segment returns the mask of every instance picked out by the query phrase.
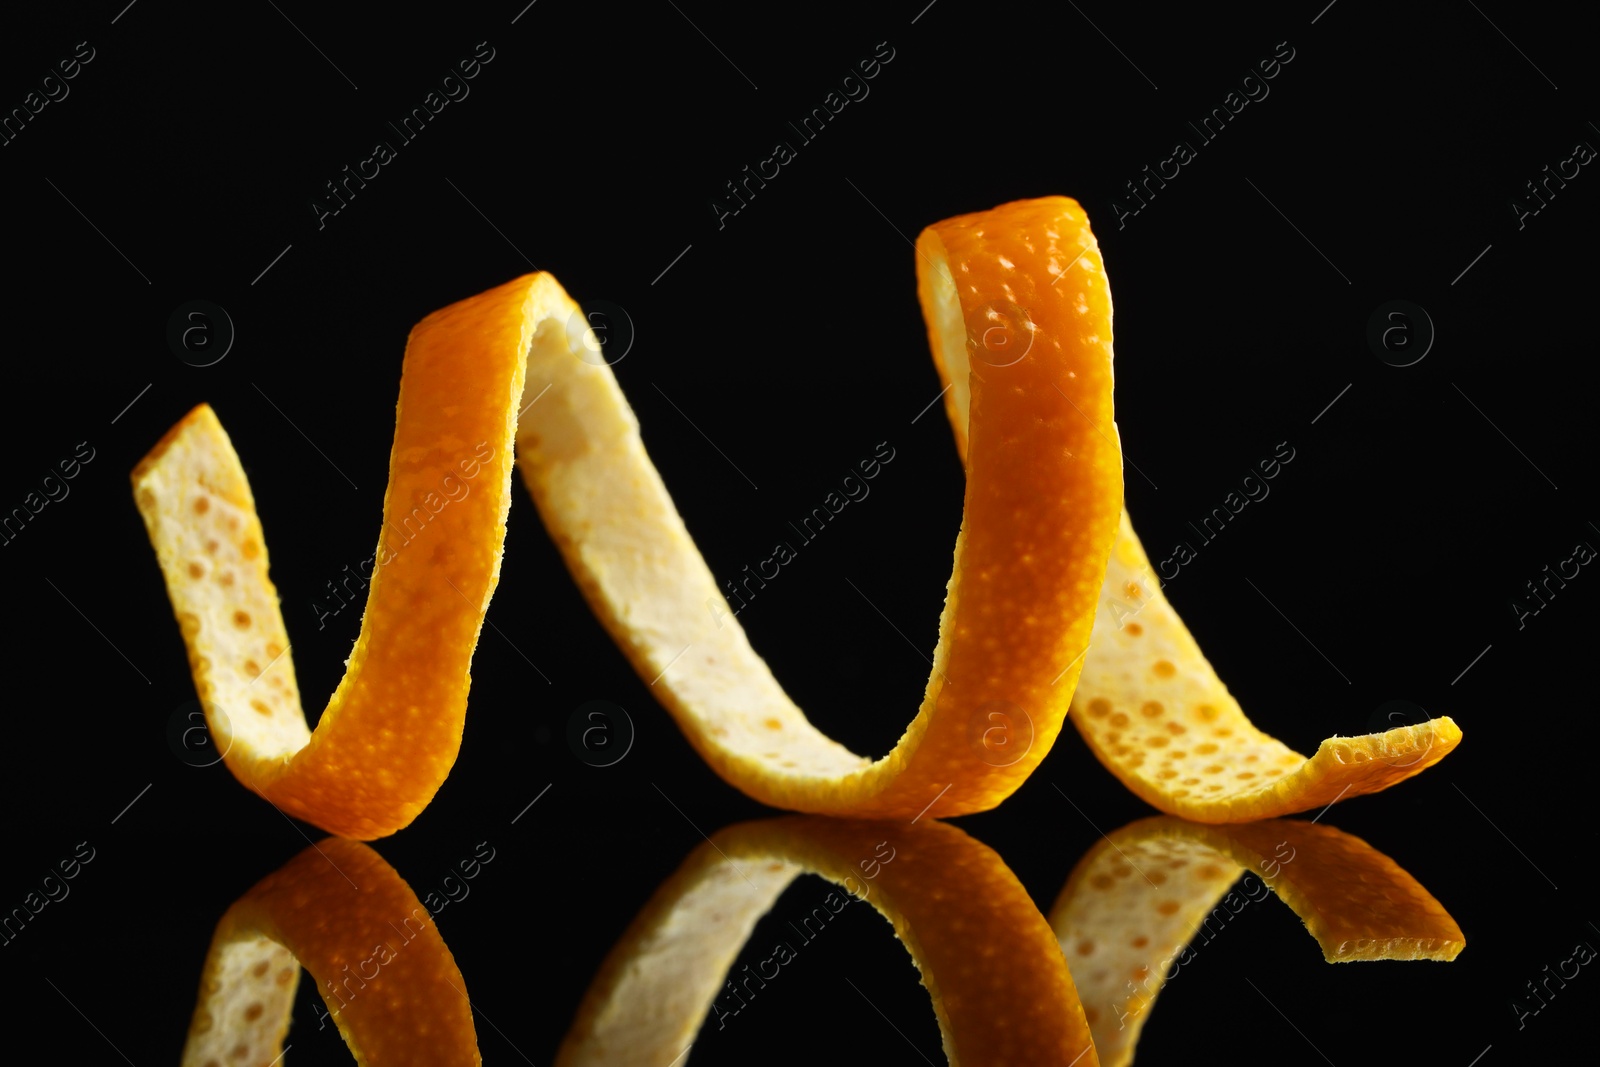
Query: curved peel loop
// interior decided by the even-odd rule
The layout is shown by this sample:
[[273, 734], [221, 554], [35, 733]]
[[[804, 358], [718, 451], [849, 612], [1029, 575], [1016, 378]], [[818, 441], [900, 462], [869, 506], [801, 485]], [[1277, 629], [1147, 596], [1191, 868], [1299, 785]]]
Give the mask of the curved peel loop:
[[[763, 981], [727, 972], [757, 923], [796, 876], [813, 872], [845, 888], [822, 895], [807, 928], [826, 923], [855, 900], [865, 900], [888, 919], [914, 959], [932, 999], [949, 1063], [972, 1067], [987, 1064], [1069, 1064], [1092, 1067], [1096, 1062], [1087, 1024], [1058, 942], [1024, 888], [995, 852], [952, 826], [929, 820], [919, 825], [792, 816], [724, 828], [695, 850], [649, 900], [601, 966], [556, 1057], [557, 1067], [670, 1067], [693, 1059], [685, 1055], [710, 1011], [721, 1025], [755, 1003]], [[775, 946], [769, 960], [778, 968], [804, 947], [787, 941]]]
[[[1274, 892], [1303, 920], [1328, 961], [1454, 959], [1464, 946], [1463, 933], [1441, 904], [1408, 873], [1363, 840], [1331, 827], [1295, 820], [1278, 820], [1235, 826], [1206, 826], [1160, 815], [1125, 826], [1092, 847], [1075, 866], [1049, 916], [1083, 999], [1087, 1018], [1104, 1067], [1122, 1067], [1131, 1062], [1140, 1033], [1163, 986], [1244, 909]], [[1256, 873], [1262, 885], [1230, 890], [1244, 870]]]
[[465, 982], [431, 918], [405, 881], [371, 847], [332, 837], [303, 851], [236, 901], [219, 921], [204, 965], [200, 994], [181, 1059], [183, 1067], [277, 1063], [281, 1058], [302, 964], [312, 975], [328, 1009], [318, 1028], [333, 1020], [357, 1063], [366, 1067], [418, 1067], [481, 1063]]
[[[781, 808], [858, 817], [947, 816], [992, 808], [1017, 788], [1049, 750], [1067, 713], [1121, 507], [1121, 456], [1112, 420], [1111, 301], [1097, 245], [1081, 207], [1058, 196], [949, 220], [924, 231], [917, 244], [919, 292], [930, 328], [964, 350], [942, 352], [972, 410], [964, 516], [930, 678], [920, 710], [895, 748], [877, 762], [858, 756], [814, 728], [750, 646], [640, 442], [638, 424], [607, 366], [575, 360], [531, 360], [526, 388], [550, 390], [522, 417], [517, 440], [522, 472], [547, 527], [595, 612], [713, 770], [753, 798]], [[1069, 263], [1080, 273], [1073, 285], [1053, 286], [1043, 280]], [[964, 357], [971, 336], [976, 358]]]
[[211, 734], [235, 777], [285, 812], [344, 836], [371, 840], [407, 826], [435, 795], [459, 753], [474, 649], [499, 572], [509, 499], [513, 439], [530, 351], [577, 363], [588, 339], [580, 310], [549, 274], [532, 274], [435, 312], [413, 328], [406, 350], [381, 531], [360, 635], [315, 732], [308, 729], [254, 499], [238, 456], [209, 406], [201, 405], [176, 425], [132, 472], [135, 498], [161, 565]]

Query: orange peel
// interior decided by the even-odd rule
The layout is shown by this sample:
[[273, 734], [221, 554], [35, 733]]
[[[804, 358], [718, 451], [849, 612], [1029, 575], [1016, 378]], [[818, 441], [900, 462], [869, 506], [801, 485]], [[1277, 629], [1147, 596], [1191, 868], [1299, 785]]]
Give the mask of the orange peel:
[[1085, 1004], [1087, 1017], [1103, 1067], [1122, 1067], [1131, 1062], [1141, 1030], [1168, 976], [1192, 961], [1202, 931], [1208, 944], [1249, 901], [1264, 898], [1229, 890], [1244, 870], [1254, 871], [1304, 922], [1328, 961], [1454, 959], [1464, 946], [1464, 934], [1442, 905], [1405, 870], [1361, 839], [1331, 827], [1295, 820], [1277, 820], [1233, 826], [1208, 826], [1160, 815], [1122, 827], [1091, 848], [1073, 869], [1049, 916]]
[[[576, 360], [530, 365], [527, 389], [550, 390], [520, 421], [517, 440], [523, 475], [551, 535], [596, 614], [714, 771], [748, 795], [779, 808], [868, 818], [952, 815], [990, 809], [1019, 787], [1059, 734], [1092, 627], [1095, 602], [1116, 530], [1122, 496], [1121, 455], [1112, 421], [1111, 300], [1098, 248], [1082, 208], [1056, 196], [948, 220], [923, 232], [917, 243], [919, 294], [932, 334], [953, 340], [940, 353], [971, 413], [963, 522], [931, 674], [920, 709], [891, 753], [875, 761], [852, 752], [819, 731], [785, 693], [739, 626], [643, 447], [636, 420], [607, 366]], [[964, 356], [967, 336], [985, 338], [974, 362]], [[1070, 269], [1073, 284], [1054, 286], [1044, 279]]]
[[201, 404], [171, 430], [131, 474], [136, 502], [159, 560], [212, 736], [234, 776], [285, 812], [340, 835], [363, 839], [385, 836], [409, 824], [438, 791], [459, 752], [470, 679], [470, 662], [499, 573], [510, 492], [512, 445], [529, 354], [550, 347], [575, 363], [587, 338], [568, 334], [582, 313], [549, 274], [527, 276], [431, 314], [413, 329], [406, 348], [382, 527], [363, 623], [343, 677], [313, 733], [307, 725], [255, 503], [240, 460], [212, 410]]
[[265, 1065], [280, 1062], [302, 965], [310, 972], [347, 1047], [362, 1067], [400, 1067], [482, 1063], [465, 982], [429, 913], [399, 874], [367, 845], [346, 839], [330, 838], [303, 851], [238, 899], [219, 920], [203, 969], [200, 993], [182, 1056], [182, 1067], [217, 1067], [222, 1064]]
[[[557, 1067], [664, 1067], [682, 1063], [710, 1011], [722, 1025], [758, 998], [765, 980], [728, 972], [758, 920], [801, 873], [816, 873], [870, 904], [888, 919], [914, 959], [931, 998], [951, 1065], [1074, 1063], [1086, 1067], [1097, 1063], [1080, 1001], [1055, 937], [1025, 889], [996, 853], [955, 827], [930, 820], [918, 825], [791, 816], [727, 827], [695, 850], [646, 904], [601, 965], [556, 1056]], [[803, 922], [824, 924], [849, 903], [834, 890], [818, 906], [825, 915]], [[805, 948], [784, 942], [791, 953]]]
[[[1375, 734], [1327, 739], [1309, 759], [1257, 728], [1232, 697], [1165, 596], [1125, 511], [1101, 583], [1089, 649], [1076, 680], [1071, 718], [1097, 758], [1134, 793], [1159, 810], [1199, 822], [1242, 822], [1286, 815], [1387, 788], [1437, 763], [1458, 744], [1462, 732], [1448, 716]], [[945, 408], [964, 462], [970, 454], [969, 430], [978, 411], [965, 384], [973, 346], [953, 324], [928, 314], [928, 335], [945, 393]], [[1008, 277], [1012, 302], [1031, 309], [1012, 316], [1026, 320], [1032, 308], [1027, 294], [1072, 277], [1064, 290], [1080, 300], [1096, 290], [1103, 267], [1086, 254], [1070, 264], [1029, 262], [1013, 254], [1019, 268]], [[1079, 418], [1109, 440], [1117, 436], [1108, 405], [1103, 411], [1074, 403]], [[986, 227], [1008, 225], [1015, 204], [987, 213]], [[1029, 238], [1025, 225], [1010, 239], [1025, 245]], [[977, 474], [968, 462], [969, 493]], [[924, 291], [924, 309], [937, 306]], [[1032, 269], [1032, 279], [1017, 276]]]
[[[968, 472], [962, 527], [923, 704], [892, 752], [874, 762], [817, 731], [750, 646], [642, 446], [637, 422], [608, 366], [588, 359], [598, 347], [580, 310], [548, 273], [528, 275], [428, 316], [408, 340], [380, 543], [359, 639], [315, 733], [306, 727], [254, 500], [237, 454], [208, 406], [194, 409], [133, 472], [136, 499], [163, 571], [209, 726], [233, 774], [282, 810], [347, 837], [377, 838], [407, 825], [440, 788], [460, 748], [472, 656], [500, 569], [513, 439], [528, 487], [590, 606], [714, 771], [753, 798], [782, 808], [858, 817], [950, 816], [992, 808], [1017, 789], [1053, 745], [1070, 708], [1093, 752], [1137, 794], [1162, 810], [1213, 823], [1270, 817], [1385, 788], [1441, 759], [1461, 737], [1448, 717], [1363, 738], [1331, 739], [1309, 761], [1252, 726], [1163, 597], [1122, 508], [1121, 454], [1112, 410], [1112, 311], [1104, 264], [1081, 206], [1054, 196], [951, 219], [926, 229], [916, 243], [919, 292], [948, 413]], [[1141, 600], [1138, 626], [1120, 626], [1127, 596]], [[482, 475], [474, 490], [453, 491], [470, 465]], [[1172, 742], [1191, 731], [1193, 752]]]

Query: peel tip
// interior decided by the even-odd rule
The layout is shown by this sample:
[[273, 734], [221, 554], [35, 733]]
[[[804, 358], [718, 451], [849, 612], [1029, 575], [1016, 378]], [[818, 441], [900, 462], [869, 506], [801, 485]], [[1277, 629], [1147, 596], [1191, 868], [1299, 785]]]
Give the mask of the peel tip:
[[417, 336], [429, 328], [454, 317], [470, 307], [494, 302], [498, 294], [519, 289], [528, 295], [543, 281], [556, 282], [548, 271], [536, 270], [521, 275], [493, 288], [473, 294], [430, 312], [415, 323], [407, 337], [407, 348]]
[[204, 426], [219, 433], [223, 433], [220, 421], [209, 403], [201, 402], [191, 409], [168, 430], [130, 472], [130, 481], [135, 487], [139, 487], [180, 438], [197, 427]]
[[1395, 938], [1386, 943], [1353, 949], [1347, 943], [1333, 947], [1323, 946], [1324, 960], [1331, 964], [1386, 961], [1405, 962], [1427, 961], [1448, 962], [1455, 960], [1465, 946], [1464, 936], [1458, 935], [1453, 937], [1439, 938]]
[[[1071, 217], [1075, 223], [1087, 228], [1089, 224], [1089, 214], [1078, 200], [1058, 194], [1037, 197], [1016, 199], [1003, 202], [990, 209], [965, 213], [948, 218], [925, 227], [921, 234], [936, 233], [943, 230], [957, 229], [982, 222], [992, 221], [994, 215], [1049, 205], [1055, 208], [1059, 214]], [[1098, 247], [1097, 237], [1093, 246]]]
[[1463, 732], [1457, 723], [1448, 715], [1436, 717], [1430, 720], [1428, 725], [1434, 728], [1436, 734], [1441, 735], [1451, 743], [1457, 742], [1463, 737]]

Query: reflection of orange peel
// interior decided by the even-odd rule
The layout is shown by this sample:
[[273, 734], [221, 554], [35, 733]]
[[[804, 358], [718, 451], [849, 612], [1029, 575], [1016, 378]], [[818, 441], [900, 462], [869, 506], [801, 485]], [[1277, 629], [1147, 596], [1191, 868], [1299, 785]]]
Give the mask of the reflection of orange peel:
[[1092, 848], [1075, 867], [1049, 916], [1083, 999], [1096, 1046], [1105, 1067], [1129, 1064], [1142, 1027], [1166, 978], [1192, 962], [1203, 932], [1207, 943], [1256, 895], [1227, 891], [1244, 869], [1253, 871], [1303, 920], [1329, 962], [1386, 959], [1453, 960], [1465, 944], [1462, 932], [1440, 903], [1403, 869], [1359, 838], [1330, 827], [1291, 819], [1224, 827], [1207, 826], [1157, 816], [1123, 827]]
[[[967, 334], [999, 332], [1026, 355], [980, 362], [954, 376], [972, 411], [963, 525], [923, 705], [892, 752], [877, 762], [855, 754], [817, 730], [783, 691], [736, 621], [641, 443], [638, 425], [608, 368], [573, 359], [529, 368], [528, 390], [550, 380], [550, 393], [523, 417], [517, 437], [522, 470], [546, 524], [593, 609], [711, 767], [740, 790], [775, 807], [865, 817], [945, 816], [992, 808], [1017, 788], [1045, 755], [1061, 729], [1092, 626], [1095, 601], [1115, 534], [1121, 499], [1121, 458], [1111, 418], [1111, 302], [1099, 251], [1081, 207], [1066, 198], [1047, 198], [949, 220], [925, 231], [917, 242], [919, 291], [931, 331], [963, 352]], [[1010, 322], [997, 308], [1027, 305], [1030, 322]], [[1051, 272], [1070, 272], [1071, 283], [1051, 286]]]
[[[1256, 728], [1224, 686], [1165, 597], [1125, 512], [1100, 589], [1090, 648], [1076, 682], [1072, 719], [1096, 756], [1137, 795], [1160, 810], [1201, 822], [1238, 822], [1275, 817], [1326, 805], [1342, 798], [1376, 792], [1421, 772], [1447, 755], [1461, 739], [1460, 730], [1448, 716], [1378, 734], [1328, 739], [1310, 760]], [[975, 481], [987, 475], [972, 465], [968, 430], [979, 423], [975, 389], [965, 388], [970, 346], [957, 323], [929, 316], [929, 337], [945, 391], [945, 405], [961, 454], [967, 460], [969, 507]], [[1097, 252], [1058, 270], [1063, 260], [1039, 267], [1010, 252], [1019, 269], [1006, 276], [1010, 303], [1021, 305], [1034, 320], [1049, 291], [1038, 287], [1048, 275], [1076, 302], [1104, 290]], [[1034, 200], [967, 217], [991, 232], [1010, 225], [1015, 233], [989, 233], [1003, 251], [1036, 239], [1019, 215]], [[1115, 439], [1109, 406], [1101, 413], [1080, 404], [1074, 417]], [[1013, 619], [994, 628], [1007, 639], [992, 638], [995, 654], [1009, 654], [1018, 630]], [[937, 304], [929, 298], [928, 274], [919, 262], [925, 311]], [[1034, 351], [1051, 335], [1035, 332]], [[1040, 574], [1043, 582], [1076, 580]], [[1013, 698], [1027, 708], [1030, 691]], [[939, 234], [964, 219], [934, 227]], [[1061, 680], [1071, 692], [1072, 677]]]
[[302, 964], [310, 973], [356, 1063], [373, 1067], [481, 1063], [464, 980], [431, 918], [408, 885], [375, 851], [357, 842], [331, 838], [304, 851], [236, 901], [218, 923], [204, 967], [200, 995], [183, 1054], [183, 1067], [276, 1063], [282, 1054]]
[[534, 274], [433, 313], [414, 328], [405, 355], [382, 533], [361, 630], [341, 682], [313, 734], [301, 710], [293, 663], [250, 487], [230, 441], [209, 406], [197, 407], [168, 433], [133, 473], [135, 498], [159, 558], [211, 731], [238, 779], [286, 812], [341, 835], [368, 839], [392, 833], [414, 819], [443, 783], [460, 747], [473, 652], [499, 572], [510, 491], [512, 445], [528, 357], [577, 364], [588, 335], [567, 329], [582, 314], [553, 278]]
[[1096, 1064], [1086, 1022], [1058, 943], [1022, 885], [994, 852], [956, 828], [930, 820], [918, 826], [790, 817], [729, 827], [695, 850], [649, 901], [603, 963], [556, 1058], [557, 1067], [663, 1067], [680, 1064], [717, 997], [739, 1011], [755, 1007], [762, 980], [727, 972], [759, 919], [798, 874], [817, 873], [867, 901], [889, 919], [919, 968], [943, 1035], [946, 1056], [951, 1064]]

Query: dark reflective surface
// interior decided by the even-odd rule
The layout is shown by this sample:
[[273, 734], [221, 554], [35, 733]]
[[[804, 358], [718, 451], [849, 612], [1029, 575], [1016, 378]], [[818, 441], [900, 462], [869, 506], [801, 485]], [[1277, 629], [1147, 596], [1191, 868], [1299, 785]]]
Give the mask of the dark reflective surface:
[[[1600, 913], [1585, 885], [1592, 805], [1586, 747], [1596, 511], [1589, 491], [1594, 210], [1587, 172], [1592, 68], [1569, 13], [1444, 7], [1394, 13], [1347, 3], [1173, 14], [1064, 5], [1035, 14], [943, 1], [896, 10], [823, 5], [767, 22], [709, 5], [462, 7], [417, 13], [136, 4], [13, 14], [1, 44], [11, 109], [0, 177], [12, 214], [1, 558], [9, 622], [1, 976], [14, 1023], [71, 1062], [171, 1063], [180, 1056], [217, 920], [250, 888], [322, 838], [243, 790], [186, 724], [194, 696], [181, 643], [125, 475], [193, 403], [213, 403], [250, 472], [307, 702], [321, 706], [358, 630], [359, 602], [328, 611], [328, 585], [373, 552], [406, 330], [427, 312], [538, 265], [602, 317], [611, 361], [687, 523], [719, 578], [740, 574], [881, 441], [896, 461], [739, 615], [754, 644], [814, 722], [861, 753], [889, 750], [922, 694], [962, 506], [962, 474], [936, 396], [906, 240], [929, 222], [1014, 198], [1061, 191], [1084, 201], [1101, 241], [1116, 302], [1118, 402], [1130, 510], [1180, 612], [1254, 721], [1293, 747], [1448, 713], [1466, 734], [1458, 752], [1414, 780], [1321, 817], [1388, 856], [1449, 911], [1467, 942], [1455, 961], [1329, 965], [1292, 909], [1251, 901], [1204, 941], [1143, 1016], [1138, 1062], [1277, 1056], [1288, 1062], [1518, 1063], [1588, 1055]], [[709, 772], [593, 620], [519, 485], [456, 770], [413, 826], [372, 846], [428, 910], [468, 986], [485, 1061], [551, 1063], [608, 953], [706, 834], [771, 815]], [[911, 959], [869, 907], [846, 906], [725, 1026], [709, 1008], [690, 1057], [695, 1064], [810, 1061], [941, 1062], [941, 1031]], [[998, 809], [955, 824], [1005, 863], [1043, 918], [1100, 836], [1150, 814], [1066, 731], [1029, 783]], [[728, 967], [758, 969], [831, 888], [807, 875], [780, 892]], [[309, 981], [300, 981], [284, 1064], [351, 1063]], [[791, 130], [882, 43], [894, 54], [809, 141]], [[1196, 530], [1282, 441], [1297, 452], [1269, 495]], [[725, 184], [759, 168], [782, 138], [795, 152], [734, 214]], [[409, 139], [389, 131], [435, 90], [457, 95]], [[359, 171], [385, 138], [394, 156], [335, 204], [326, 185]], [[228, 318], [192, 321], [168, 344], [173, 313], [202, 300]], [[483, 40], [493, 54], [469, 81], [438, 86]], [[1241, 90], [1222, 133], [1190, 130]], [[1404, 322], [1372, 316], [1400, 300], [1427, 314]]]

